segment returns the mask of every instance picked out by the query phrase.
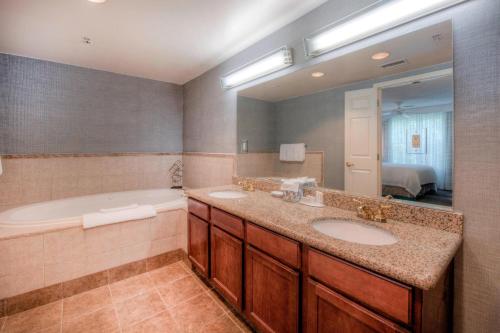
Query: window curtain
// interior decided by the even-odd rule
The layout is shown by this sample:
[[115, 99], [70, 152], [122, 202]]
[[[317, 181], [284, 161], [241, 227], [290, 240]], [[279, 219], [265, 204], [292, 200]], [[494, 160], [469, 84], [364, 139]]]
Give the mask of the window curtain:
[[[437, 188], [445, 190], [452, 190], [453, 150], [453, 112], [433, 112], [431, 113], [407, 113], [393, 116], [384, 120], [383, 139], [383, 162], [402, 164], [422, 164], [431, 166], [435, 169], [438, 180]], [[426, 146], [422, 153], [409, 153], [407, 148], [408, 140], [411, 140], [411, 133], [425, 133], [426, 137], [421, 139]]]

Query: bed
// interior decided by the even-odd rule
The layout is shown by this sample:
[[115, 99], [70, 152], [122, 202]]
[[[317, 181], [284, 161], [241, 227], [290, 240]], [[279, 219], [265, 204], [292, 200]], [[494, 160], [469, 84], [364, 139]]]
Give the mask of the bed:
[[427, 193], [437, 190], [437, 176], [435, 171], [431, 166], [415, 164], [405, 164], [383, 163], [382, 166], [382, 175], [383, 195], [389, 195], [409, 198], [414, 199], [424, 196]]

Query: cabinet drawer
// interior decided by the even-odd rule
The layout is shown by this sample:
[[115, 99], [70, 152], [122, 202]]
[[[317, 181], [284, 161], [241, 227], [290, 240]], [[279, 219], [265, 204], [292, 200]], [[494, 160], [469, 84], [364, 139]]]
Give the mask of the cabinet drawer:
[[372, 312], [371, 311], [315, 281], [308, 279], [308, 297], [306, 302], [307, 312], [307, 318], [304, 319], [306, 323], [306, 333], [312, 333], [327, 332], [331, 333], [360, 332], [409, 333], [406, 329], [387, 319]]
[[206, 204], [196, 200], [189, 198], [188, 201], [188, 208], [189, 212], [207, 221], [209, 221], [210, 216], [209, 212], [210, 212], [209, 206]]
[[300, 269], [300, 247], [298, 242], [289, 239], [247, 222], [247, 242], [257, 248], [267, 253], [290, 266], [296, 269]]
[[235, 216], [225, 212], [216, 208], [212, 208], [211, 213], [211, 222], [215, 225], [233, 235], [239, 238], [244, 238], [244, 229], [243, 220]]
[[341, 260], [314, 250], [308, 250], [308, 274], [313, 277], [321, 281], [326, 285], [358, 301], [366, 306], [384, 314], [389, 317], [407, 325], [411, 324], [411, 319], [412, 290], [411, 288], [360, 268]]

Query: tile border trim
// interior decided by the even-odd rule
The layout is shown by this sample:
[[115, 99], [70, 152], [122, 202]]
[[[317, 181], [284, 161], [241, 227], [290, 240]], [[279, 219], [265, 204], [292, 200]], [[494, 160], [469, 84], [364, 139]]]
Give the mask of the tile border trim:
[[72, 157], [111, 157], [134, 156], [158, 156], [179, 155], [183, 155], [183, 152], [124, 152], [120, 153], [58, 153], [36, 154], [0, 154], [0, 157], [4, 159], [20, 159], [24, 158], [28, 159], [30, 158], [34, 159], [39, 158], [49, 158]]

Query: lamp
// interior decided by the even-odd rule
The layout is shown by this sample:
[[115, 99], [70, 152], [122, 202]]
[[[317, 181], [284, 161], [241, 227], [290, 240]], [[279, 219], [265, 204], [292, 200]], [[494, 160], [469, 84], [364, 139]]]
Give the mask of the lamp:
[[389, 29], [451, 6], [466, 0], [393, 0], [379, 2], [374, 5], [368, 7], [357, 14], [335, 23], [322, 29], [308, 37], [304, 39], [305, 44], [306, 56], [317, 56]]
[[229, 73], [221, 78], [221, 84], [224, 89], [229, 89], [255, 79], [261, 77], [292, 65], [293, 64], [292, 53], [288, 47], [284, 46], [261, 57]]

